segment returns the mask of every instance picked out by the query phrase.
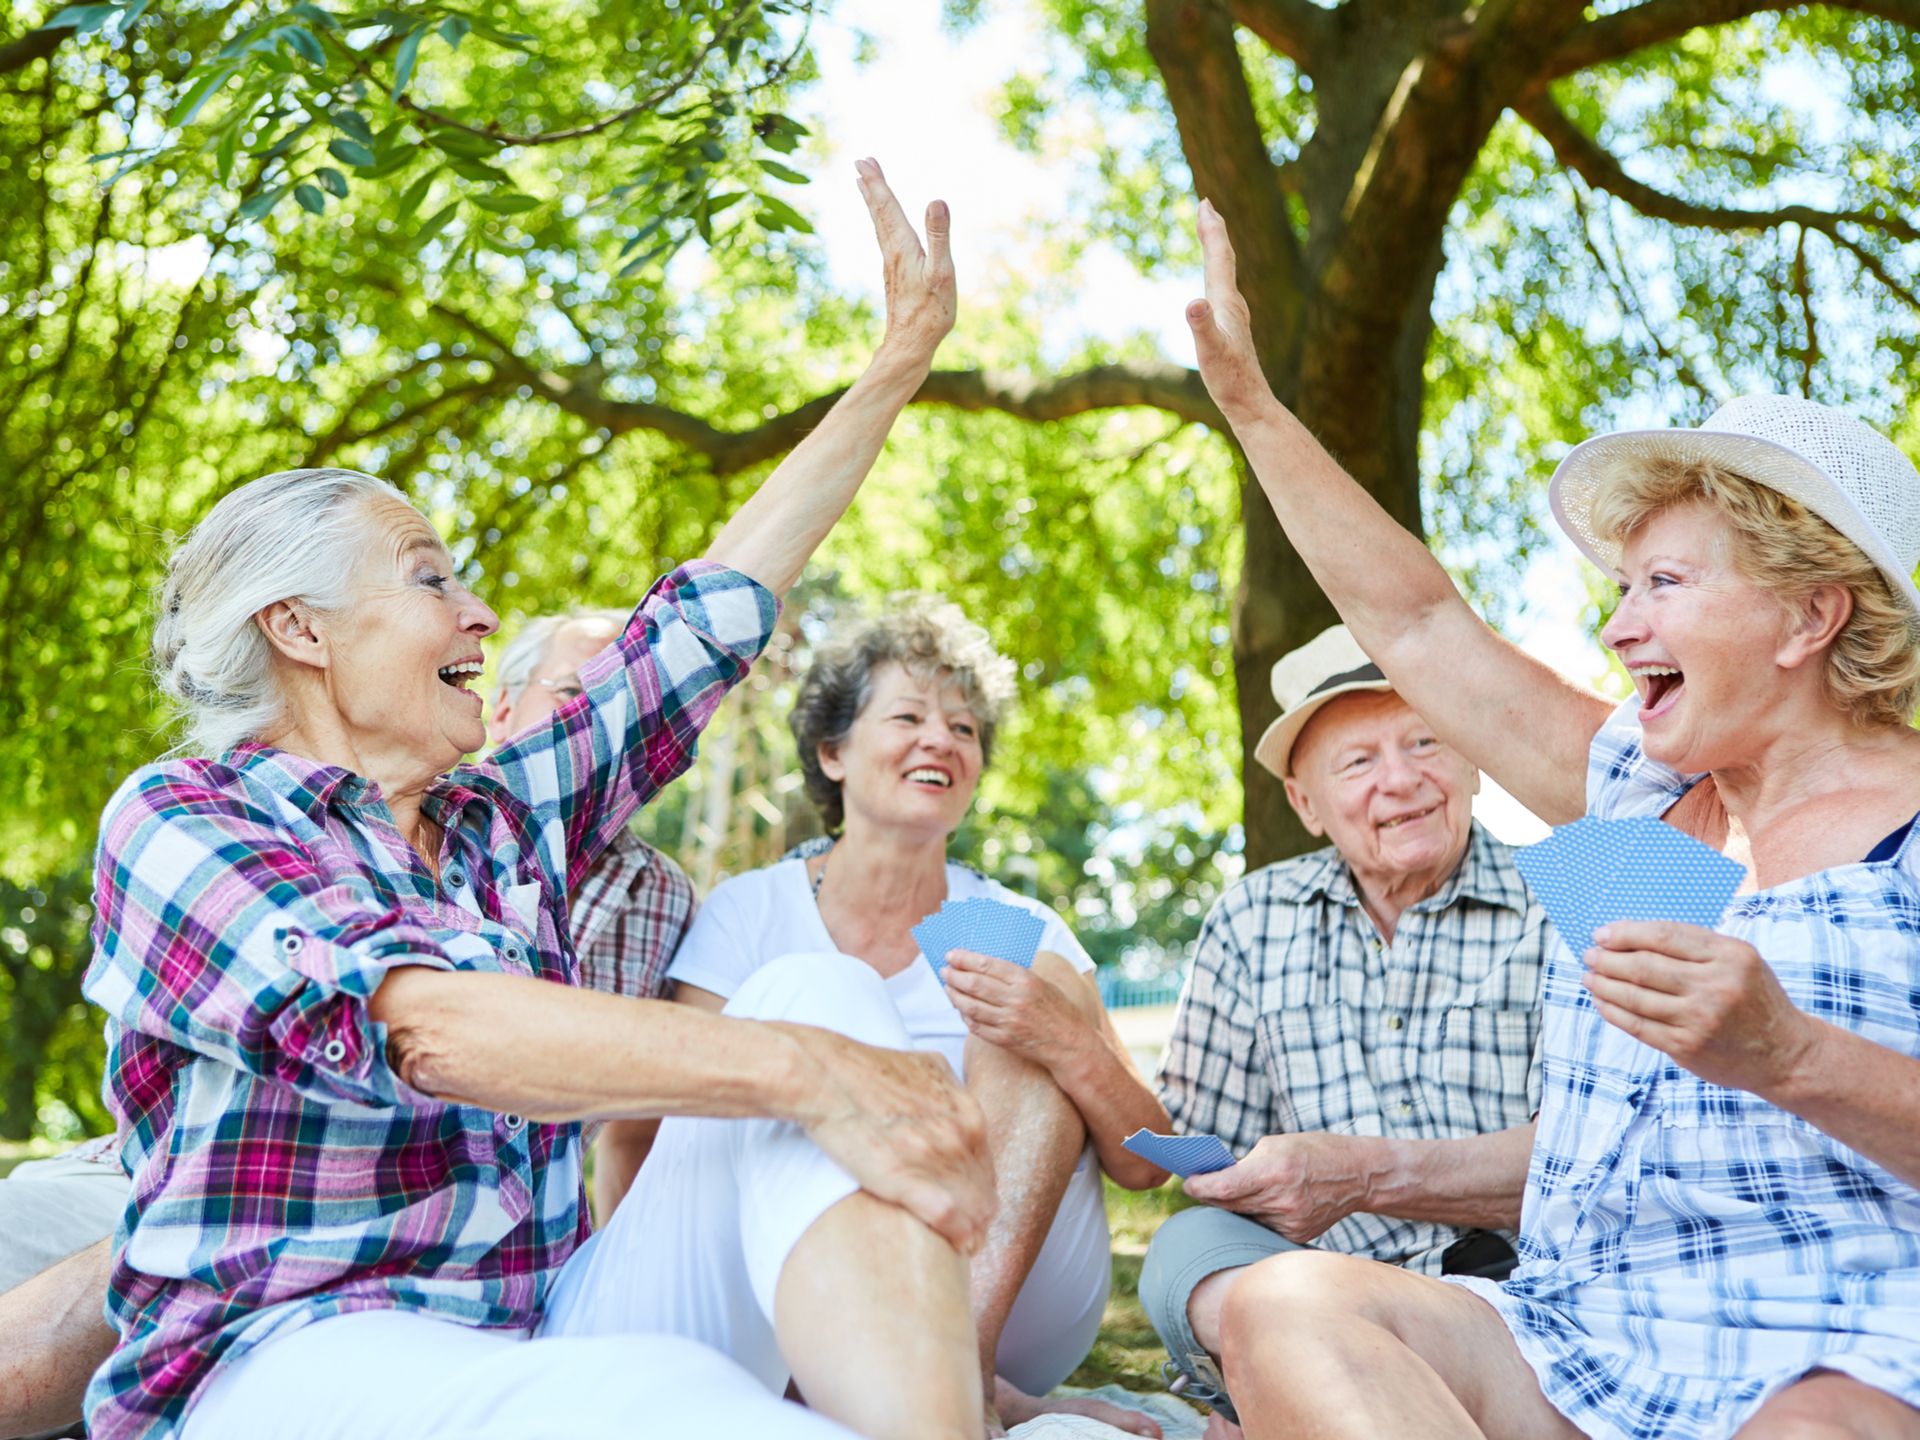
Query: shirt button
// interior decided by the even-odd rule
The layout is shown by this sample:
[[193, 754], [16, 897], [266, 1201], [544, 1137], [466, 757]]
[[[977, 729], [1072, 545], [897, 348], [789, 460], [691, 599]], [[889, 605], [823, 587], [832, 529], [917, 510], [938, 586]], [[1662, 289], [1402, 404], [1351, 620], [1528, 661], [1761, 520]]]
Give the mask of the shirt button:
[[290, 932], [281, 936], [280, 945], [283, 954], [290, 957], [299, 954], [304, 947], [304, 938], [297, 933]]
[[511, 1134], [517, 1134], [524, 1126], [525, 1122], [523, 1117], [515, 1113], [508, 1113], [503, 1116], [504, 1128]]
[[523, 963], [525, 956], [525, 952], [519, 944], [513, 942], [509, 942], [503, 947], [502, 954], [509, 963], [517, 965]]
[[1403, 1018], [1396, 1014], [1387, 1016], [1386, 1023], [1388, 1029], [1396, 1031], [1400, 1030], [1403, 1026]]
[[323, 1049], [323, 1057], [327, 1062], [338, 1064], [346, 1058], [347, 1048], [343, 1041], [335, 1039], [327, 1042]]
[[466, 886], [467, 878], [463, 870], [457, 867], [446, 871], [446, 883], [453, 888], [460, 888]]
[[1399, 1113], [1403, 1115], [1409, 1115], [1413, 1113], [1413, 1106], [1408, 1102], [1400, 1102], [1397, 1108]]

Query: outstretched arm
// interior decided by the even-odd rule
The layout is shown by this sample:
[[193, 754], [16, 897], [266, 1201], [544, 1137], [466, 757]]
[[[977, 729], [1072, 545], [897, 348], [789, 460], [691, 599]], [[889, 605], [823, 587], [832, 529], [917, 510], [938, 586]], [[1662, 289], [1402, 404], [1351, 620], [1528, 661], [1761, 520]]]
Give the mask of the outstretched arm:
[[1563, 824], [1585, 813], [1585, 763], [1590, 740], [1611, 709], [1607, 701], [1565, 680], [1493, 632], [1467, 606], [1435, 558], [1368, 495], [1274, 396], [1261, 370], [1252, 340], [1247, 306], [1236, 288], [1234, 255], [1223, 222], [1208, 201], [1201, 202], [1199, 229], [1205, 260], [1206, 296], [1186, 308], [1203, 379], [1238, 441], [1285, 532], [1357, 640], [1402, 696], [1449, 743], [1545, 820]]
[[56, 1264], [0, 1296], [0, 1437], [36, 1435], [71, 1425], [81, 1417], [83, 1394], [92, 1374], [112, 1350], [117, 1337], [104, 1318], [111, 1258], [109, 1242], [104, 1240]]
[[878, 455], [893, 422], [927, 378], [935, 349], [954, 324], [955, 282], [949, 247], [949, 213], [943, 201], [928, 206], [924, 248], [874, 160], [858, 161], [861, 191], [872, 217], [883, 258], [887, 314], [886, 331], [870, 365], [812, 433], [796, 447], [721, 530], [706, 555], [746, 574], [783, 597], [827, 533], [844, 513]]

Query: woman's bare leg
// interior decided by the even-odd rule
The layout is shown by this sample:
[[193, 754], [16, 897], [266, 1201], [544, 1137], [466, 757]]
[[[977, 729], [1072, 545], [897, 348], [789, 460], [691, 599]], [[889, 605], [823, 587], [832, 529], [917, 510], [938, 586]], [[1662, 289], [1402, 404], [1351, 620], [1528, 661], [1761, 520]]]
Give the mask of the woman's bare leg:
[[[991, 1405], [998, 1343], [1009, 1314], [1047, 1237], [1086, 1141], [1084, 1125], [1076, 1108], [1043, 1067], [971, 1037], [966, 1045], [966, 1084], [985, 1114], [1000, 1204], [984, 1247], [973, 1257], [970, 1273], [972, 1307], [977, 1327], [981, 1373]], [[1050, 955], [1036, 956], [1036, 970], [1080, 1004], [1088, 988], [1069, 964]]]
[[1838, 1372], [1818, 1370], [1774, 1395], [1737, 1433], [1734, 1440], [1920, 1440], [1920, 1411], [1887, 1393]]
[[968, 1305], [965, 1261], [946, 1241], [902, 1208], [858, 1191], [833, 1205], [803, 1233], [781, 1270], [775, 1293], [774, 1322], [780, 1348], [809, 1407], [874, 1440], [981, 1440], [984, 1415], [973, 1322]]
[[1377, 1262], [1325, 1252], [1299, 1251], [1274, 1256], [1239, 1273], [1226, 1296], [1220, 1321], [1225, 1377], [1249, 1440], [1326, 1440], [1407, 1435], [1433, 1440], [1579, 1440], [1580, 1432], [1552, 1408], [1495, 1309], [1460, 1287]]

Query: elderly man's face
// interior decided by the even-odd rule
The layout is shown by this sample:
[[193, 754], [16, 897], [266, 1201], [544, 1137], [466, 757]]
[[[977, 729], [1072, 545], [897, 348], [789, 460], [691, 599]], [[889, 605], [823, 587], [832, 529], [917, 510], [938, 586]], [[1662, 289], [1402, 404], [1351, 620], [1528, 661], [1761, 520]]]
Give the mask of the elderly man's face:
[[1431, 727], [1394, 693], [1363, 692], [1340, 696], [1314, 714], [1296, 741], [1286, 788], [1290, 801], [1311, 833], [1329, 838], [1361, 879], [1382, 886], [1406, 880], [1426, 880], [1433, 890], [1453, 871], [1466, 847], [1471, 819], [1471, 798], [1479, 786], [1477, 770], [1433, 735]]
[[497, 746], [509, 738], [547, 722], [559, 708], [582, 693], [579, 671], [583, 665], [617, 639], [620, 630], [609, 622], [594, 616], [568, 622], [557, 630], [528, 682], [516, 694], [503, 692], [497, 697], [488, 727], [489, 742]]

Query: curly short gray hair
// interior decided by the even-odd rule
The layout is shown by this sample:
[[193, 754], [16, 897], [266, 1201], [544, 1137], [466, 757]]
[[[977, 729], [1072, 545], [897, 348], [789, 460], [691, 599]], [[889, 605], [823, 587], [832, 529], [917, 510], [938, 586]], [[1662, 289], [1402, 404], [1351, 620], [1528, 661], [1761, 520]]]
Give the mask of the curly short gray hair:
[[983, 765], [990, 757], [994, 736], [1002, 712], [1015, 693], [1015, 666], [995, 650], [986, 631], [967, 619], [959, 607], [937, 596], [911, 593], [891, 597], [885, 614], [862, 620], [836, 633], [820, 646], [801, 686], [789, 719], [807, 791], [829, 832], [838, 833], [845, 820], [840, 783], [827, 776], [819, 759], [820, 747], [842, 744], [871, 697], [874, 670], [888, 663], [898, 664], [919, 681], [944, 677], [959, 688], [979, 723]]
[[322, 468], [275, 472], [239, 486], [221, 498], [172, 553], [159, 593], [152, 656], [156, 682], [182, 713], [187, 746], [214, 757], [244, 741], [258, 738], [282, 721], [282, 700], [273, 679], [271, 648], [254, 617], [275, 602], [297, 599], [320, 613], [342, 610], [352, 603], [366, 546], [365, 509], [369, 501], [383, 497], [411, 503], [389, 482], [354, 470]]

